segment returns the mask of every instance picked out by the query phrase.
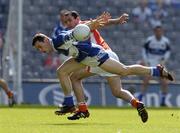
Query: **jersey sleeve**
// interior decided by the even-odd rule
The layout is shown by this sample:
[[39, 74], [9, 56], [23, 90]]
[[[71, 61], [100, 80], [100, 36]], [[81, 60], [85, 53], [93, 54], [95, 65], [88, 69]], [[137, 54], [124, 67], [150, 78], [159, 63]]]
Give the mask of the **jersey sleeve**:
[[62, 32], [56, 36], [53, 37], [52, 40], [55, 50], [56, 49], [59, 47], [63, 46], [61, 45], [66, 45], [66, 43], [74, 39], [72, 38], [71, 33], [71, 32]]
[[145, 40], [144, 45], [142, 49], [142, 55], [143, 61], [146, 63], [144, 64], [148, 64], [148, 55], [147, 57], [148, 54], [150, 41], [150, 37], [149, 37]]
[[52, 41], [55, 49], [56, 49], [62, 45], [64, 44], [64, 39], [65, 35], [61, 34], [60, 34], [56, 36], [54, 36], [52, 37]]
[[167, 62], [170, 56], [171, 52], [170, 42], [168, 38], [166, 38], [166, 53], [164, 55], [164, 62]]
[[65, 30], [65, 29], [61, 24], [57, 24], [56, 28], [55, 26], [52, 33], [52, 37], [56, 36], [61, 33], [61, 32]]

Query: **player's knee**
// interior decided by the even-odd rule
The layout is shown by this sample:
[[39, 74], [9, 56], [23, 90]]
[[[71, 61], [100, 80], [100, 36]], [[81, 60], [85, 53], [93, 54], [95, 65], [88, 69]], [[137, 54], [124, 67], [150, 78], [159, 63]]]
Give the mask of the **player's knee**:
[[123, 66], [125, 67], [121, 68], [121, 71], [120, 75], [122, 76], [126, 76], [130, 74], [129, 67], [127, 66]]
[[118, 93], [112, 92], [113, 96], [118, 98], [120, 96], [118, 94], [120, 93]]
[[118, 98], [122, 97], [121, 96], [121, 90], [117, 89], [113, 89], [112, 92], [113, 96], [117, 97]]
[[81, 80], [80, 76], [76, 74], [72, 74], [70, 78], [72, 82], [80, 82]]

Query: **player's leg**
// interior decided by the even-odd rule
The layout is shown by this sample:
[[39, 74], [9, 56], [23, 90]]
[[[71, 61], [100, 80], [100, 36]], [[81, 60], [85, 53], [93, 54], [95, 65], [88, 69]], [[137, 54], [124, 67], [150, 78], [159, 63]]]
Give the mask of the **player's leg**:
[[126, 101], [126, 102], [130, 102], [134, 97], [129, 91], [123, 89], [122, 86], [121, 81], [119, 76], [114, 76], [112, 77], [108, 77], [106, 78], [109, 85], [111, 89], [112, 93], [115, 97], [120, 98]]
[[128, 91], [123, 89], [122, 86], [120, 78], [121, 77], [115, 76], [111, 77], [107, 77], [107, 80], [110, 87], [113, 95], [118, 98], [120, 98], [128, 102], [129, 104], [130, 102], [132, 106], [138, 110], [138, 114], [140, 115], [142, 121], [145, 122], [146, 122], [148, 118], [148, 114], [143, 103], [138, 100]]
[[84, 90], [83, 92], [84, 88], [82, 83], [82, 79], [88, 78], [88, 77], [96, 75], [92, 73], [88, 71], [87, 72], [87, 68], [83, 69], [82, 69], [78, 71], [74, 72], [73, 73], [71, 76], [72, 87], [73, 89], [78, 103], [83, 102], [85, 102]]
[[138, 94], [138, 98], [141, 102], [143, 98], [144, 97], [147, 90], [149, 83], [150, 78], [151, 80], [151, 76], [145, 76], [143, 80], [142, 87], [141, 85], [139, 96]]
[[166, 97], [168, 93], [168, 81], [164, 79], [160, 79], [161, 87], [161, 101], [160, 105], [163, 106], [167, 106], [165, 100], [166, 102]]
[[73, 73], [71, 76], [72, 88], [73, 86], [74, 93], [76, 97], [78, 104], [78, 109], [73, 115], [68, 117], [69, 120], [77, 120], [81, 118], [84, 118], [89, 117], [90, 114], [89, 114], [87, 105], [85, 99], [84, 90], [83, 92], [84, 88], [82, 83], [82, 79], [95, 75], [95, 74], [89, 72], [85, 69], [81, 69], [81, 70], [74, 72]]
[[13, 92], [11, 92], [5, 80], [4, 79], [0, 79], [0, 85], [3, 90], [4, 90], [8, 97], [9, 106], [12, 107], [15, 103], [15, 101]]
[[[96, 67], [87, 67], [86, 69], [82, 69], [79, 71], [73, 73], [71, 77], [72, 84], [74, 91], [75, 94], [78, 102], [78, 111], [71, 116], [68, 117], [69, 120], [75, 120], [83, 117], [84, 118], [88, 115], [89, 117], [89, 113], [87, 113], [88, 111], [84, 96], [84, 92], [83, 91], [84, 89], [82, 84], [82, 80], [83, 78], [87, 78], [87, 77], [95, 75], [95, 73], [99, 75], [104, 76], [108, 75], [112, 76], [113, 74], [108, 73], [101, 69], [102, 68]], [[110, 50], [105, 51], [107, 52], [109, 56], [117, 60], [119, 60], [117, 55], [113, 52]], [[85, 115], [82, 115], [83, 114]]]
[[57, 75], [61, 84], [61, 86], [63, 90], [65, 96], [69, 95], [70, 93], [71, 95], [72, 89], [72, 84], [71, 86], [70, 76], [73, 71], [76, 71], [80, 69], [85, 68], [85, 66], [81, 64], [76, 62], [74, 59], [75, 58], [71, 58], [69, 59], [62, 64], [57, 70]]
[[75, 71], [77, 71], [81, 69], [85, 68], [85, 66], [81, 64], [76, 62], [74, 58], [71, 58], [69, 59], [62, 64], [57, 70], [57, 75], [63, 91], [65, 96], [64, 101], [62, 104], [62, 107], [61, 105], [60, 110], [55, 111], [55, 114], [60, 115], [61, 115], [71, 112], [75, 111], [75, 108], [73, 100], [72, 91], [72, 86], [70, 78], [71, 73]]
[[13, 95], [9, 89], [7, 84], [5, 80], [4, 79], [0, 79], [0, 85], [7, 95], [8, 96], [9, 96]]
[[106, 71], [111, 73], [116, 74], [123, 76], [132, 75], [145, 75], [143, 76], [150, 75], [160, 77], [168, 79], [172, 81], [173, 79], [172, 75], [163, 68], [165, 67], [160, 66], [160, 65], [156, 67], [148, 67], [140, 65], [136, 64], [138, 65], [131, 65], [127, 66], [111, 58], [110, 58], [108, 59], [107, 59], [104, 63], [100, 65], [100, 69], [101, 68]]

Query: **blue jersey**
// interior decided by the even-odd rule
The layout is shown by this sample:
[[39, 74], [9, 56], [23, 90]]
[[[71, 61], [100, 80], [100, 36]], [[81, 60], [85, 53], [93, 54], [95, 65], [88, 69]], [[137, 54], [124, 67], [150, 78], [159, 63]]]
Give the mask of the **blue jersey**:
[[71, 31], [62, 31], [60, 34], [52, 38], [53, 45], [54, 47], [58, 52], [63, 54], [67, 56], [72, 56], [71, 52], [73, 48], [73, 52], [75, 51], [76, 53], [74, 54], [76, 59], [76, 61], [80, 62], [86, 58], [87, 57], [93, 57], [97, 56], [97, 59], [100, 63], [105, 60], [109, 58], [108, 54], [106, 52], [102, 52], [103, 50], [103, 48], [101, 46], [91, 43], [90, 40], [85, 41], [81, 42], [75, 42], [71, 34]]
[[69, 55], [69, 51], [68, 48], [66, 48], [60, 47], [63, 45], [65, 45], [65, 41], [66, 43], [69, 39], [70, 41], [70, 36], [69, 35], [71, 34], [64, 30], [60, 31], [59, 29], [60, 32], [56, 35], [52, 37], [53, 46], [59, 54], [65, 54], [63, 55], [68, 56]]
[[52, 37], [54, 37], [61, 33], [62, 31], [66, 30], [64, 26], [60, 23], [56, 24], [58, 25], [53, 29]]
[[154, 66], [162, 62], [162, 61], [167, 62], [168, 59], [170, 55], [170, 44], [169, 39], [164, 36], [163, 36], [158, 40], [154, 35], [149, 37], [148, 37], [144, 45], [143, 50], [143, 58], [147, 65], [148, 63], [150, 66]]

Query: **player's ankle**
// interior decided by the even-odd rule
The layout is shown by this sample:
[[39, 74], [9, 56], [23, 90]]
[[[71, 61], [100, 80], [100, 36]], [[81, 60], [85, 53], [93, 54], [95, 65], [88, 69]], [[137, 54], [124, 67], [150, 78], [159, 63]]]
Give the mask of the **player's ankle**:
[[130, 102], [132, 106], [132, 107], [137, 108], [140, 101], [134, 98], [134, 100], [133, 98]]
[[11, 91], [7, 91], [7, 93], [6, 93], [8, 97], [9, 98], [13, 97], [13, 93]]
[[82, 103], [78, 103], [78, 107], [79, 111], [85, 112], [89, 109], [88, 108], [85, 102], [80, 102]]

